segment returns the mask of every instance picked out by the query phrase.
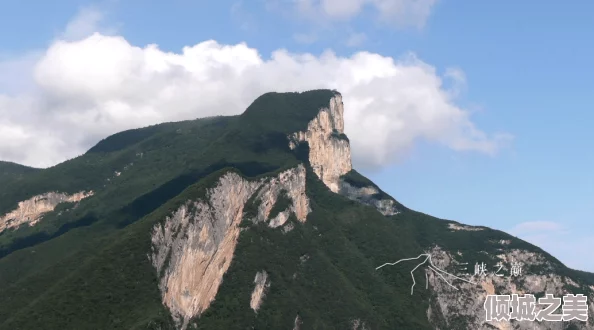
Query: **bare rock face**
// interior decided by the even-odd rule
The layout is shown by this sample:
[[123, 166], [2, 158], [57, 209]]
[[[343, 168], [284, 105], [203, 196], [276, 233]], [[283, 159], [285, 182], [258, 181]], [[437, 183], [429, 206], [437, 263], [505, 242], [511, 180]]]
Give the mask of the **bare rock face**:
[[[264, 222], [269, 221], [268, 225], [273, 228], [284, 225], [287, 221], [291, 213], [295, 214], [297, 219], [301, 222], [305, 222], [307, 216], [311, 211], [305, 189], [306, 175], [306, 169], [302, 164], [295, 168], [285, 171], [265, 182], [259, 191], [256, 198], [260, 203], [258, 210], [258, 215], [254, 222]], [[269, 219], [273, 207], [277, 202], [281, 194], [286, 194], [285, 198], [290, 199], [291, 203], [288, 208], [278, 213], [273, 219]]]
[[388, 216], [394, 215], [399, 213], [399, 210], [397, 209], [394, 201], [390, 199], [382, 199], [375, 197], [380, 193], [376, 188], [371, 186], [363, 187], [359, 188], [352, 185], [348, 183], [341, 179], [340, 184], [340, 194], [341, 194], [353, 200], [355, 200], [365, 204], [373, 206], [380, 211], [383, 215]]
[[[203, 313], [215, 298], [224, 275], [231, 263], [240, 232], [240, 224], [244, 215], [244, 208], [248, 200], [257, 192], [262, 198], [260, 209], [263, 219], [267, 218], [282, 188], [292, 200], [292, 204], [286, 212], [294, 212], [299, 221], [304, 222], [310, 210], [308, 200], [305, 194], [305, 168], [301, 165], [295, 168], [290, 169], [269, 180], [248, 181], [232, 171], [222, 175], [214, 188], [208, 189], [205, 199], [188, 201], [167, 217], [163, 223], [155, 225], [152, 234], [152, 250], [149, 257], [158, 274], [160, 281], [159, 285], [164, 305], [168, 308], [179, 327], [185, 330], [190, 319]], [[252, 297], [253, 309], [257, 310], [264, 294], [268, 277], [266, 272], [256, 276], [256, 288]], [[263, 287], [259, 289], [261, 280]]]
[[318, 114], [308, 125], [307, 131], [296, 132], [289, 137], [290, 141], [289, 146], [293, 149], [297, 146], [299, 142], [307, 141], [310, 149], [309, 156], [309, 160], [312, 167], [317, 176], [334, 192], [338, 192], [339, 188], [339, 180], [340, 176], [346, 174], [352, 169], [351, 158], [350, 145], [344, 134], [344, 119], [343, 115], [344, 111], [341, 94], [336, 94], [330, 101], [329, 107], [320, 109]]
[[375, 207], [384, 215], [394, 215], [398, 213], [393, 200], [375, 198], [379, 191], [372, 186], [359, 188], [353, 186], [342, 180], [341, 176], [352, 170], [350, 144], [344, 133], [344, 106], [341, 95], [337, 93], [329, 102], [329, 107], [320, 109], [318, 114], [308, 125], [307, 130], [294, 133], [289, 136], [289, 146], [292, 150], [301, 142], [306, 141], [309, 145], [309, 161], [315, 173], [332, 192], [339, 193], [349, 198]]
[[257, 313], [258, 310], [266, 293], [266, 289], [270, 286], [270, 282], [268, 278], [268, 274], [264, 270], [257, 273], [254, 280], [255, 286], [251, 296], [250, 307]]
[[294, 321], [294, 325], [293, 330], [300, 330], [303, 323], [299, 315], [297, 315]]
[[190, 318], [203, 312], [214, 299], [222, 280], [223, 275], [230, 265], [240, 231], [238, 226], [241, 221], [245, 203], [258, 187], [259, 182], [248, 182], [235, 173], [228, 173], [220, 178], [217, 186], [207, 192], [207, 201], [189, 201], [167, 218], [164, 223], [155, 226], [152, 236], [152, 262], [161, 276], [159, 286], [162, 293], [164, 305], [171, 311], [173, 318], [185, 328]]
[[449, 225], [448, 223], [448, 228], [452, 230], [453, 231], [461, 231], [459, 230], [466, 231], [481, 231], [485, 229], [481, 227], [472, 226], [462, 225], [451, 223]]
[[352, 328], [350, 329], [355, 330], [369, 330], [369, 329], [364, 321], [362, 321], [359, 319], [354, 319], [351, 323]]
[[39, 222], [45, 213], [53, 211], [58, 204], [65, 202], [78, 202], [88, 197], [93, 195], [93, 191], [86, 192], [82, 191], [71, 195], [55, 192], [50, 192], [35, 196], [27, 200], [18, 203], [18, 208], [0, 217], [0, 232], [10, 228], [16, 228], [26, 223], [32, 226]]
[[[458, 290], [453, 288], [431, 270], [425, 270], [429, 283], [429, 287], [433, 292], [430, 307], [427, 314], [431, 322], [437, 323], [445, 321], [446, 325], [450, 325], [462, 318], [468, 329], [487, 329], [548, 330], [565, 329], [570, 321], [578, 329], [594, 329], [592, 302], [594, 294], [590, 294], [588, 301], [590, 305], [588, 322], [574, 320], [561, 322], [539, 321], [486, 321], [484, 306], [487, 295], [502, 294], [508, 295], [515, 294], [521, 295], [525, 294], [544, 295], [545, 293], [552, 294], [556, 297], [561, 297], [568, 292], [567, 285], [577, 286], [576, 280], [556, 274], [555, 267], [547, 261], [543, 255], [525, 250], [509, 249], [496, 256], [502, 261], [504, 273], [509, 272], [507, 268], [511, 261], [516, 261], [526, 265], [537, 266], [542, 270], [535, 274], [526, 273], [514, 279], [508, 275], [501, 277], [495, 276], [480, 277], [476, 275], [468, 277], [474, 284], [456, 280], [452, 282]], [[461, 267], [450, 253], [437, 246], [430, 251], [434, 265], [442, 269]], [[504, 241], [502, 248], [506, 245]]]

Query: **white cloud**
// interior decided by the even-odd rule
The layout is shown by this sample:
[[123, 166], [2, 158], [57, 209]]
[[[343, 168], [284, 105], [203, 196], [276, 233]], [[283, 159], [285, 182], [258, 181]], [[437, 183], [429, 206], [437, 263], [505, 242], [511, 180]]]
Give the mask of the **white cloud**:
[[[140, 47], [132, 45], [122, 37], [95, 33], [82, 39], [54, 41], [48, 49], [33, 57], [0, 62], [0, 130], [0, 159], [41, 167], [52, 165], [82, 153], [103, 137], [118, 131], [157, 123], [215, 115], [229, 115], [241, 113], [257, 96], [270, 91], [300, 91], [321, 88], [332, 88], [342, 92], [346, 108], [345, 119], [346, 132], [352, 142], [355, 166], [380, 166], [396, 160], [419, 139], [427, 140], [455, 150], [472, 150], [493, 155], [510, 136], [503, 134], [488, 135], [474, 126], [466, 110], [456, 105], [455, 100], [460, 85], [465, 83], [463, 72], [458, 69], [446, 70], [443, 76], [438, 75], [435, 68], [410, 54], [397, 59], [367, 52], [359, 52], [345, 58], [328, 51], [318, 56], [310, 54], [294, 54], [282, 49], [274, 51], [267, 59], [246, 44], [224, 45], [212, 40], [185, 47], [181, 53], [164, 52], [155, 45]], [[18, 90], [8, 90], [5, 83], [25, 76], [29, 87]], [[24, 63], [18, 70], [2, 70], [17, 62]], [[80, 14], [91, 22], [99, 21], [94, 14]], [[95, 24], [72, 23], [67, 30], [75, 26], [91, 26]], [[454, 81], [452, 88], [443, 86], [446, 79]]]
[[444, 74], [444, 78], [450, 79], [452, 84], [449, 89], [451, 94], [455, 97], [459, 95], [466, 90], [466, 77], [464, 73], [461, 69], [457, 68], [449, 67], [451, 68], [447, 68]]
[[322, 22], [326, 20], [347, 21], [352, 19], [363, 13], [366, 8], [374, 10], [378, 19], [384, 23], [401, 27], [410, 26], [421, 28], [424, 26], [437, 0], [292, 0], [293, 4], [301, 15], [318, 22]]
[[96, 7], [83, 7], [77, 14], [67, 25], [62, 33], [60, 34], [59, 39], [71, 41], [78, 40], [89, 36], [96, 32], [99, 32], [105, 35], [115, 34], [116, 30], [112, 27], [106, 27], [102, 24], [105, 18], [104, 13]]

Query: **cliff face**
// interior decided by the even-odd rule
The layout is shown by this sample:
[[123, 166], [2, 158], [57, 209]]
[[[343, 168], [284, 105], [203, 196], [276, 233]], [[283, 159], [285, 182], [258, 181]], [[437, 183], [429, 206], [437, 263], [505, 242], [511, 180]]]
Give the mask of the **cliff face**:
[[248, 182], [236, 174], [230, 173], [221, 177], [216, 187], [210, 190], [206, 200], [188, 201], [162, 223], [153, 229], [152, 240], [153, 248], [151, 257], [153, 265], [160, 275], [159, 287], [162, 293], [163, 303], [167, 306], [176, 322], [184, 328], [191, 317], [198, 315], [206, 309], [214, 298], [222, 281], [222, 276], [230, 265], [239, 233], [239, 228], [245, 203], [258, 186], [258, 182]]
[[32, 226], [39, 222], [45, 213], [53, 211], [58, 204], [65, 202], [78, 202], [88, 197], [94, 195], [92, 191], [86, 192], [82, 191], [71, 195], [55, 192], [50, 192], [35, 196], [27, 200], [19, 202], [17, 208], [1, 217], [0, 218], [0, 233], [9, 228], [17, 228], [21, 225], [26, 223]]
[[289, 136], [289, 147], [294, 150], [300, 142], [307, 142], [309, 146], [309, 160], [314, 172], [332, 192], [341, 194], [353, 200], [373, 206], [385, 215], [396, 215], [398, 211], [393, 200], [389, 199], [382, 199], [377, 197], [379, 191], [373, 186], [361, 187], [354, 187], [340, 178], [352, 170], [350, 143], [344, 132], [344, 105], [341, 95], [337, 93], [330, 99], [328, 108], [321, 108], [317, 116], [309, 122], [307, 130], [294, 133]]
[[[537, 296], [546, 294], [552, 294], [556, 297], [561, 297], [572, 289], [581, 293], [585, 292], [577, 280], [566, 276], [558, 275], [559, 271], [558, 267], [549, 262], [542, 254], [524, 250], [507, 248], [509, 242], [505, 241], [491, 242], [499, 247], [500, 253], [496, 257], [501, 261], [503, 266], [500, 274], [509, 274], [511, 262], [518, 262], [523, 265], [529, 266], [531, 271], [525, 272], [517, 277], [488, 275], [484, 277], [473, 275], [468, 279], [476, 284], [453, 280], [455, 289], [433, 271], [425, 269], [429, 283], [429, 287], [433, 292], [431, 296], [431, 306], [427, 312], [430, 321], [436, 324], [446, 324], [446, 329], [462, 319], [469, 329], [482, 329], [486, 330], [495, 329], [506, 330], [510, 329], [523, 330], [559, 330], [568, 328], [569, 322], [531, 321], [518, 321], [514, 320], [506, 321], [486, 321], [484, 306], [487, 295], [533, 294]], [[464, 266], [453, 256], [464, 257], [460, 251], [447, 251], [436, 245], [428, 253], [432, 256], [433, 264], [441, 269], [459, 269]], [[577, 321], [570, 321], [574, 329], [594, 329], [594, 308], [594, 294], [590, 294], [588, 298], [589, 308], [589, 317], [587, 322]], [[474, 229], [480, 230], [479, 228], [464, 226]]]
[[293, 150], [299, 142], [307, 141], [310, 149], [309, 156], [309, 160], [312, 167], [317, 176], [334, 192], [339, 192], [339, 180], [341, 176], [349, 172], [352, 168], [350, 146], [349, 142], [344, 135], [344, 109], [341, 95], [337, 94], [330, 100], [328, 108], [321, 108], [317, 116], [308, 124], [307, 130], [294, 133], [289, 139], [289, 146]]
[[[170, 311], [173, 318], [182, 329], [186, 328], [189, 320], [205, 311], [214, 299], [222, 282], [223, 276], [231, 264], [240, 231], [239, 225], [244, 216], [244, 209], [249, 199], [256, 193], [255, 198], [260, 204], [255, 221], [267, 221], [269, 226], [274, 228], [284, 225], [292, 211], [300, 222], [304, 222], [310, 210], [305, 191], [305, 168], [301, 165], [295, 168], [287, 170], [272, 178], [255, 181], [249, 181], [234, 173], [227, 173], [220, 177], [215, 187], [208, 190], [205, 199], [188, 201], [153, 229], [152, 238], [152, 251], [150, 258], [160, 278], [159, 288], [162, 294], [163, 303]], [[266, 272], [256, 276], [256, 286], [251, 304], [252, 309], [256, 312], [262, 302], [267, 284]], [[290, 204], [273, 219], [269, 219], [270, 213], [282, 189], [290, 198]]]
[[[269, 227], [275, 228], [284, 225], [287, 221], [291, 213], [294, 213], [298, 221], [305, 222], [307, 215], [311, 211], [308, 198], [305, 191], [306, 171], [304, 165], [300, 165], [295, 168], [282, 172], [276, 177], [271, 178], [261, 184], [264, 186], [258, 192], [256, 198], [256, 202], [260, 203], [258, 209], [258, 215], [251, 221], [258, 222], [268, 222]], [[277, 215], [270, 219], [272, 209], [280, 198], [288, 199], [289, 203], [284, 210], [279, 210]]]

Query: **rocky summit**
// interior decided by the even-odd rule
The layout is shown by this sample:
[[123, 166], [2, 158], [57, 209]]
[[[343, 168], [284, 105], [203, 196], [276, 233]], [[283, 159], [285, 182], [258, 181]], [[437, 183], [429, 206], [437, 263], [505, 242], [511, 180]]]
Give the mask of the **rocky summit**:
[[[539, 248], [503, 232], [440, 219], [407, 208], [353, 168], [349, 140], [344, 131], [344, 106], [341, 94], [327, 89], [296, 93], [266, 93], [255, 100], [241, 115], [168, 123], [122, 132], [105, 138], [83, 155], [47, 169], [33, 169], [10, 163], [0, 163], [0, 323], [0, 329], [440, 329], [594, 329], [594, 274], [573, 270]], [[580, 294], [587, 296], [588, 319], [559, 321], [490, 318], [486, 313], [488, 295], [514, 295], [533, 294], [536, 298]]]

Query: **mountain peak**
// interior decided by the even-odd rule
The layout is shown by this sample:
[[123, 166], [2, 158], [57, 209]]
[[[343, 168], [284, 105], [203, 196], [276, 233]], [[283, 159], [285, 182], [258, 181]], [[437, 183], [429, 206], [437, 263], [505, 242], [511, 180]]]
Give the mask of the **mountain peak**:
[[330, 100], [341, 94], [334, 90], [323, 89], [301, 92], [287, 92], [283, 93], [273, 92], [265, 93], [254, 100], [241, 116], [242, 122], [247, 125], [255, 127], [261, 132], [267, 131], [272, 132], [281, 132], [285, 134], [291, 134], [305, 129], [310, 121], [316, 117], [322, 108], [329, 108]]

